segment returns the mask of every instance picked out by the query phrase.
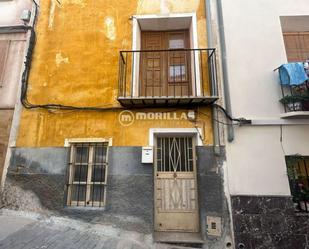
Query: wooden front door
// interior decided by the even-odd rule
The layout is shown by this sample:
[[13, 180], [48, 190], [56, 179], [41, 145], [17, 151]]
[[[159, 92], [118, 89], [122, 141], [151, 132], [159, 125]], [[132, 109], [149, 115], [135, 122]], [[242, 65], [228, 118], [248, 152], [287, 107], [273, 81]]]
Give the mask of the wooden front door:
[[199, 227], [198, 202], [197, 193], [196, 169], [195, 162], [195, 153], [194, 138], [190, 137], [180, 136], [178, 137], [157, 137], [156, 142], [156, 154], [155, 177], [155, 231], [162, 231], [185, 232], [199, 232]]
[[142, 48], [143, 52], [141, 52], [141, 81], [140, 96], [150, 96], [154, 97], [171, 96], [186, 96], [190, 95], [192, 91], [191, 82], [190, 64], [191, 52], [180, 50], [189, 48], [188, 31], [184, 30], [185, 31], [147, 32], [142, 32]]

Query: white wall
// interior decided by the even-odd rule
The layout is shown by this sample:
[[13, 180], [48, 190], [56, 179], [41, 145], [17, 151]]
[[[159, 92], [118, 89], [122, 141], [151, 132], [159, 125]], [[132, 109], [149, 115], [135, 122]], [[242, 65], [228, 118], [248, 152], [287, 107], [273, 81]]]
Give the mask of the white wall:
[[[272, 71], [287, 61], [281, 27], [280, 16], [309, 15], [309, 0], [232, 0], [223, 0], [223, 12], [227, 51], [228, 74], [230, 86], [233, 116], [257, 119], [274, 119], [280, 120], [280, 114], [283, 113], [283, 108], [279, 102], [281, 95], [278, 79], [278, 74]], [[235, 141], [227, 144], [227, 161], [229, 185], [231, 194], [248, 195], [290, 195], [284, 156], [296, 154], [309, 155], [309, 125], [282, 126], [283, 144], [280, 143], [280, 125], [276, 126], [260, 126], [240, 127], [235, 129]]]
[[0, 40], [10, 40], [10, 42], [7, 59], [5, 63], [5, 67], [3, 81], [3, 85], [0, 89], [0, 108], [12, 108], [15, 106], [17, 95], [19, 83], [20, 81], [21, 69], [25, 54], [26, 33], [21, 33], [19, 34], [0, 34]]
[[235, 129], [235, 139], [233, 143], [227, 145], [227, 158], [228, 174], [230, 193], [233, 195], [289, 195], [290, 193], [285, 161], [285, 155], [294, 155], [296, 154], [309, 155], [309, 126], [282, 126], [282, 145], [280, 141], [281, 133], [280, 126], [264, 126], [262, 127], [240, 127]]
[[[27, 37], [26, 33], [6, 33], [0, 34], [0, 40], [9, 40], [10, 42], [7, 59], [5, 63], [4, 71], [3, 86], [0, 90], [0, 108], [14, 108], [16, 101], [21, 72], [22, 63], [24, 59], [25, 53], [25, 45]], [[25, 24], [20, 20], [20, 16], [23, 10], [32, 10], [32, 0], [0, 0], [0, 27], [12, 26]]]
[[31, 0], [1, 0], [0, 3], [0, 26], [21, 25], [24, 23], [20, 20], [20, 16], [22, 12], [22, 10], [26, 9], [31, 10], [32, 2]]

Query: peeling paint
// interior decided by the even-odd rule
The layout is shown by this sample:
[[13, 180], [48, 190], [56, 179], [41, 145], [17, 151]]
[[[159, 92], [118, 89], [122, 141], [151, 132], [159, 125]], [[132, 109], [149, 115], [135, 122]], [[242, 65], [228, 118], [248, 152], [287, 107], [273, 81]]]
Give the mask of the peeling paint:
[[200, 0], [189, 0], [191, 1], [185, 0], [139, 0], [138, 2], [137, 13], [140, 14], [150, 14], [157, 13], [164, 14], [180, 12], [194, 12], [198, 10], [200, 4]]
[[[130, 50], [132, 46], [132, 21], [129, 16], [140, 14], [149, 14], [160, 15], [162, 11], [187, 12], [196, 12], [198, 29], [199, 47], [206, 47], [206, 25], [204, 5], [203, 1], [191, 0], [108, 0], [101, 1], [81, 0], [59, 0], [60, 5], [54, 0], [41, 1], [40, 8], [40, 15], [36, 26], [37, 34], [37, 40], [30, 73], [28, 98], [32, 103], [39, 104], [54, 103], [75, 106], [94, 106], [103, 107], [120, 106], [117, 100], [118, 88], [118, 63], [120, 50]], [[136, 121], [133, 126], [124, 128], [119, 124], [118, 117], [120, 111], [89, 112], [73, 111], [63, 111], [29, 110], [23, 109], [17, 141], [17, 146], [29, 147], [54, 146], [63, 146], [64, 138], [75, 137], [112, 137], [114, 146], [147, 146], [149, 128], [171, 128], [176, 127], [193, 128], [194, 124], [188, 121], [158, 120]], [[199, 110], [209, 115], [199, 117], [199, 126], [204, 126], [205, 144], [212, 144], [211, 108], [204, 107]], [[51, 1], [55, 1], [55, 10], [51, 12]], [[51, 21], [52, 31], [48, 27]], [[157, 108], [150, 111], [159, 111]]]
[[165, 0], [161, 0], [160, 2], [160, 6], [161, 14], [166, 14], [170, 12], [169, 7], [168, 9], [167, 1]]
[[137, 14], [146, 14], [161, 13], [161, 0], [139, 0], [138, 3], [137, 10]]
[[69, 61], [68, 57], [63, 57], [61, 53], [57, 53], [55, 57], [55, 62], [57, 66], [58, 67], [59, 67], [61, 63], [68, 64], [69, 62]]
[[51, 0], [50, 3], [50, 10], [49, 14], [48, 27], [50, 29], [52, 29], [54, 21], [55, 8], [56, 6], [55, 0]]
[[200, 48], [206, 48], [207, 46], [207, 42], [205, 38], [206, 36], [207, 38], [206, 22], [206, 18], [203, 18], [197, 21], [197, 23], [198, 35], [199, 33], [198, 39], [198, 43]]
[[104, 22], [104, 33], [107, 38], [111, 40], [115, 40], [116, 38], [116, 30], [114, 18], [110, 16], [106, 16], [108, 17], [105, 17]]
[[85, 7], [86, 5], [85, 1], [83, 0], [62, 0], [61, 3], [64, 4], [72, 4], [79, 5], [81, 7]]
[[200, 0], [190, 0], [192, 1], [184, 0], [164, 0], [168, 3], [166, 3], [170, 12], [194, 12], [198, 10], [200, 4]]

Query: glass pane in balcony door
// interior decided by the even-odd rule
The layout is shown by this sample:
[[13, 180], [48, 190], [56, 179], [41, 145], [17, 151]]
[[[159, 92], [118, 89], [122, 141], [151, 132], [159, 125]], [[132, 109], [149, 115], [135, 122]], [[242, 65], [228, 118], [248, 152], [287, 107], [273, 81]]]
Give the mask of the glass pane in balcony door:
[[188, 36], [188, 31], [173, 31], [167, 33], [168, 47], [170, 51], [167, 58], [168, 68], [167, 73], [168, 89], [169, 95], [182, 96], [189, 95], [191, 89], [190, 84], [190, 76], [189, 78], [190, 72], [189, 68], [190, 62], [190, 54], [191, 52], [187, 50], [182, 49], [189, 49]]

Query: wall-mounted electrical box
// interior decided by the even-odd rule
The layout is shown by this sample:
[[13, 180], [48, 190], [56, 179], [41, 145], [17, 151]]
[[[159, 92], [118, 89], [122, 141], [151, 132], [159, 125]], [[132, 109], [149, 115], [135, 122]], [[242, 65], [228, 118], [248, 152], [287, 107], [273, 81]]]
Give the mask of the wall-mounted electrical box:
[[142, 147], [142, 163], [153, 163], [153, 147]]
[[208, 235], [217, 236], [221, 236], [221, 217], [207, 216], [206, 220], [207, 228], [207, 233]]
[[29, 10], [23, 10], [21, 14], [20, 19], [25, 22], [29, 22], [31, 17], [31, 11]]

